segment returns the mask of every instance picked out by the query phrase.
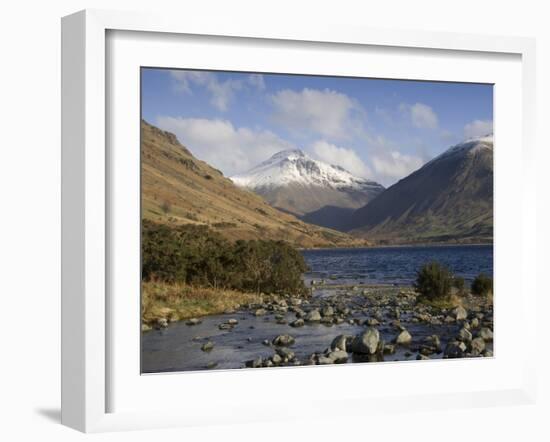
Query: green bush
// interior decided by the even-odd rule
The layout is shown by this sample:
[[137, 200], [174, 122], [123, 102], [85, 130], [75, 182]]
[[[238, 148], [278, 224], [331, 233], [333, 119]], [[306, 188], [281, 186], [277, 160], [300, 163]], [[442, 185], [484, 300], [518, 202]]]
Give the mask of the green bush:
[[280, 293], [304, 293], [306, 289], [302, 279], [302, 273], [308, 269], [301, 254], [287, 243], [282, 241], [260, 240], [239, 241], [232, 243], [224, 239], [221, 235], [205, 226], [187, 225], [172, 227], [144, 220], [142, 224], [142, 278], [147, 281], [154, 280], [169, 282], [181, 282], [197, 286], [239, 290], [249, 292]]
[[481, 272], [474, 280], [471, 286], [471, 290], [472, 294], [479, 296], [487, 296], [488, 294], [493, 292], [493, 279]]
[[419, 292], [423, 298], [424, 297], [429, 300], [433, 300], [446, 298], [449, 294], [453, 280], [453, 276], [448, 269], [437, 262], [431, 262], [424, 265], [417, 273], [417, 277], [414, 286], [417, 292]]

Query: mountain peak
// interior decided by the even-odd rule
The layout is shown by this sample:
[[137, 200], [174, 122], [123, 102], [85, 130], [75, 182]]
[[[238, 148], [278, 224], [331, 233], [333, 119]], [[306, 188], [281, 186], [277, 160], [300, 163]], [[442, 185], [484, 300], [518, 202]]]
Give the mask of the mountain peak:
[[230, 177], [233, 182], [239, 186], [248, 188], [252, 190], [260, 188], [275, 188], [295, 184], [306, 186], [312, 186], [336, 189], [348, 188], [358, 190], [375, 187], [384, 189], [378, 183], [353, 175], [342, 167], [328, 164], [310, 157], [300, 149], [290, 149], [278, 152], [265, 161], [254, 167], [246, 172]]

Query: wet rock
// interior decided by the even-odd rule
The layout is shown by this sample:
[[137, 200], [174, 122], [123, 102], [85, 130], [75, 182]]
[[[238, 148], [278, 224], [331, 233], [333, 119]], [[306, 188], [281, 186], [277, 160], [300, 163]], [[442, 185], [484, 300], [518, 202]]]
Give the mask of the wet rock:
[[444, 322], [447, 323], [451, 323], [455, 322], [455, 318], [451, 316], [447, 315], [444, 319]]
[[465, 342], [469, 342], [472, 341], [472, 334], [467, 328], [463, 327], [464, 328], [461, 328], [457, 336], [458, 340]]
[[383, 349], [383, 353], [386, 354], [394, 354], [395, 352], [395, 345], [391, 344], [385, 344]]
[[165, 318], [160, 318], [156, 320], [155, 324], [155, 328], [158, 329], [162, 329], [168, 327], [168, 320]]
[[416, 360], [428, 360], [431, 359], [427, 356], [423, 354], [419, 353], [416, 358]]
[[262, 358], [263, 357], [258, 357], [253, 360], [250, 360], [245, 362], [245, 366], [251, 368], [258, 368], [262, 367], [264, 362]]
[[223, 323], [218, 325], [219, 330], [230, 330], [234, 327], [232, 325], [225, 323]]
[[493, 339], [493, 333], [491, 329], [487, 327], [482, 327], [479, 332], [479, 336], [485, 341], [492, 341]]
[[286, 362], [291, 361], [295, 359], [295, 353], [291, 350], [286, 347], [278, 347], [274, 349], [276, 353], [277, 354]]
[[410, 333], [405, 329], [404, 329], [396, 336], [395, 340], [395, 344], [400, 345], [409, 345], [412, 341], [412, 337]]
[[373, 327], [376, 326], [380, 325], [380, 321], [375, 318], [369, 318], [365, 321], [365, 325]]
[[148, 331], [152, 329], [152, 327], [150, 325], [146, 324], [142, 324], [141, 329], [142, 332]]
[[316, 309], [314, 309], [307, 313], [306, 317], [305, 315], [305, 320], [308, 322], [318, 322], [321, 320], [321, 316], [319, 311]]
[[258, 308], [260, 309], [255, 310], [254, 315], [257, 316], [262, 316], [266, 314], [267, 312], [267, 310], [263, 308]]
[[228, 324], [233, 326], [238, 324], [240, 322], [236, 319], [232, 318], [228, 320], [227, 323]]
[[328, 305], [327, 305], [323, 307], [321, 311], [321, 315], [324, 317], [330, 317], [334, 315], [334, 310], [332, 306]]
[[336, 350], [347, 351], [347, 344], [351, 337], [352, 336], [346, 335], [337, 335], [333, 340], [330, 346], [331, 351], [332, 350]]
[[289, 324], [290, 326], [295, 327], [300, 327], [304, 326], [305, 322], [302, 318], [299, 318]]
[[288, 346], [292, 345], [295, 341], [295, 340], [292, 336], [285, 334], [284, 335], [280, 335], [278, 336], [272, 341], [274, 345], [279, 346]]
[[352, 342], [351, 349], [353, 353], [362, 354], [375, 354], [377, 349], [380, 338], [379, 331], [373, 327], [369, 327], [366, 331], [359, 335], [355, 337]]
[[266, 346], [271, 346], [271, 342], [268, 340], [266, 339], [262, 341], [262, 344]]
[[202, 321], [200, 319], [196, 318], [191, 318], [186, 321], [186, 325], [192, 326], [200, 324]]
[[326, 356], [334, 362], [332, 363], [346, 363], [348, 359], [348, 354], [346, 351], [340, 350], [336, 350], [331, 352]]
[[280, 325], [284, 325], [287, 324], [287, 320], [284, 318], [280, 318], [276, 320], [276, 323]]
[[319, 356], [317, 360], [317, 364], [320, 365], [326, 365], [333, 364], [334, 362], [332, 359], [327, 356]]
[[210, 341], [209, 341], [202, 345], [201, 350], [205, 352], [207, 352], [211, 351], [214, 347], [214, 343]]
[[457, 341], [453, 341], [453, 342], [448, 343], [444, 351], [444, 358], [463, 358], [466, 350], [466, 345], [462, 342]]
[[476, 317], [472, 319], [471, 324], [471, 328], [475, 328], [479, 327], [480, 323], [479, 324], [479, 319]]
[[474, 355], [478, 355], [482, 353], [485, 349], [486, 345], [485, 346], [485, 342], [482, 337], [477, 337], [472, 340], [471, 345], [471, 350]]
[[278, 354], [277, 353], [273, 355], [272, 358], [271, 358], [274, 364], [277, 365], [283, 362], [283, 358]]
[[459, 321], [466, 320], [468, 315], [468, 314], [467, 310], [463, 307], [461, 306], [457, 306], [452, 312], [456, 320]]
[[207, 370], [208, 369], [212, 369], [216, 367], [217, 367], [218, 363], [213, 361], [212, 361], [210, 362], [206, 365]]
[[488, 351], [487, 349], [483, 351], [482, 355], [485, 357], [493, 357], [493, 352], [489, 350]]

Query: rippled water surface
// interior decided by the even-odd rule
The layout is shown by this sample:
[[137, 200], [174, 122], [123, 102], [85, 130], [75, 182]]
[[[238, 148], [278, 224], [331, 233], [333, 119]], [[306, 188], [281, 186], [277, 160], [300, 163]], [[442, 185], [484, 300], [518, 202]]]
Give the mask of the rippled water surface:
[[302, 252], [310, 268], [310, 272], [306, 274], [306, 279], [323, 279], [340, 283], [356, 283], [361, 282], [369, 284], [385, 283], [403, 285], [410, 285], [414, 282], [417, 270], [425, 263], [434, 260], [446, 265], [452, 272], [464, 278], [467, 282], [471, 282], [481, 271], [492, 277], [493, 271], [493, 245], [469, 245], [467, 246], [430, 246], [390, 247], [351, 249], [338, 249], [306, 250]]

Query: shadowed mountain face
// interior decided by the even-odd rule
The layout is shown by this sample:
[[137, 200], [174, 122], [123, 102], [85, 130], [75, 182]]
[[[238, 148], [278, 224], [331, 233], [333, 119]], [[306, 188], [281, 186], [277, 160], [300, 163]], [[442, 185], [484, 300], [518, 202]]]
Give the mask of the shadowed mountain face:
[[344, 216], [349, 217], [351, 210], [361, 207], [383, 191], [384, 187], [373, 181], [357, 177], [341, 167], [327, 164], [311, 158], [299, 150], [281, 151], [247, 172], [230, 177], [238, 186], [249, 189], [261, 196], [272, 206], [302, 218], [308, 222], [341, 230], [346, 223], [340, 218]]
[[262, 239], [285, 240], [298, 247], [344, 247], [366, 245], [366, 240], [353, 238], [348, 234], [305, 223], [290, 214], [284, 213], [272, 207], [255, 194], [236, 186], [218, 170], [193, 156], [190, 150], [180, 144], [175, 136], [142, 121], [141, 126], [142, 218], [173, 225], [184, 224], [200, 224], [208, 226], [230, 240], [247, 239]]
[[493, 135], [470, 140], [453, 147], [418, 170], [392, 186], [365, 206], [353, 213], [351, 221], [351, 233], [381, 243], [450, 242], [491, 242], [493, 237]]

